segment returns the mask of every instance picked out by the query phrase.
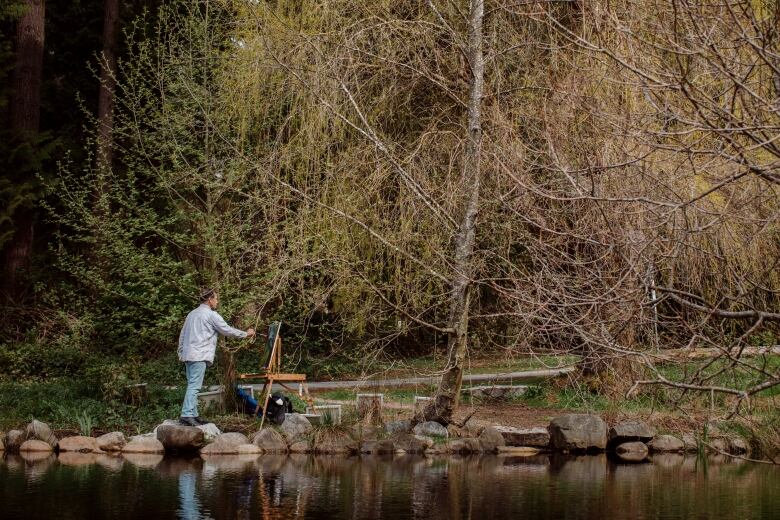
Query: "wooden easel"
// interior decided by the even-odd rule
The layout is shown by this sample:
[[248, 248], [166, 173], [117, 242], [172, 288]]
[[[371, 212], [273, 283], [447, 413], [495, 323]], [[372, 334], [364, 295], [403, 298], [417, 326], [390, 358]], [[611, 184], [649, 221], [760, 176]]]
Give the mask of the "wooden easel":
[[[269, 327], [268, 345], [271, 351], [265, 367], [261, 367], [261, 371], [257, 373], [239, 374], [240, 380], [252, 379], [263, 380], [264, 384], [260, 396], [263, 397], [261, 427], [263, 426], [270, 397], [275, 382], [290, 392], [295, 392], [285, 383], [298, 382], [304, 391], [302, 396], [313, 411], [314, 404], [307, 387], [305, 374], [281, 373], [282, 355], [281, 322], [273, 322]], [[260, 400], [254, 412], [255, 416], [260, 409]]]

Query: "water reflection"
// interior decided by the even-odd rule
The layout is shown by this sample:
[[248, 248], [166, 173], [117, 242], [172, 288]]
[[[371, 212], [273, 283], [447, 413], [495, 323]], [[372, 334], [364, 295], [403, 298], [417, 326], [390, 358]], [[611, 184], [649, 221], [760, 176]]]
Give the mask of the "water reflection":
[[360, 457], [258, 456], [254, 455], [175, 458], [135, 454], [118, 457], [103, 455], [64, 454], [38, 459], [9, 455], [0, 463], [0, 517], [5, 518], [174, 518], [348, 518], [490, 519], [517, 517], [550, 518], [769, 518], [778, 516], [780, 501], [775, 491], [780, 481], [778, 468], [725, 459], [704, 460], [678, 455], [660, 455], [643, 464], [625, 464], [605, 456], [567, 457], [538, 455], [531, 457], [466, 457], [376, 456]]

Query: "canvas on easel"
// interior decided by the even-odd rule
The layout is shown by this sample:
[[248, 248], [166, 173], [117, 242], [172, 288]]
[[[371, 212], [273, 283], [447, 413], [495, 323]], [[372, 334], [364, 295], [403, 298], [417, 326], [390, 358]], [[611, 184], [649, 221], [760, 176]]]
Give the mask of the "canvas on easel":
[[244, 380], [250, 379], [263, 381], [263, 387], [260, 394], [261, 399], [258, 403], [255, 414], [259, 411], [262, 403], [262, 410], [261, 427], [263, 426], [273, 386], [276, 382], [288, 391], [294, 392], [286, 383], [297, 382], [301, 385], [303, 392], [302, 397], [313, 411], [314, 403], [310, 396], [306, 382], [306, 374], [283, 373], [281, 369], [282, 365], [282, 351], [281, 322], [276, 321], [269, 324], [267, 347], [265, 351], [265, 359], [261, 354], [261, 371], [256, 373], [239, 374], [239, 379]]

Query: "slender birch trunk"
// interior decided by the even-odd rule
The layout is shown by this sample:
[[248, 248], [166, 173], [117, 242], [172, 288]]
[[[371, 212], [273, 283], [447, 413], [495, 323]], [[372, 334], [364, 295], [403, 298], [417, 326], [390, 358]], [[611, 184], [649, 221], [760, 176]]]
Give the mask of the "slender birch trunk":
[[481, 105], [483, 93], [484, 65], [482, 35], [482, 26], [484, 10], [484, 0], [470, 0], [467, 56], [471, 71], [468, 108], [467, 139], [463, 168], [463, 177], [466, 188], [464, 210], [454, 242], [454, 274], [451, 284], [451, 302], [448, 325], [452, 332], [448, 332], [448, 361], [435, 397], [422, 411], [417, 420], [438, 422], [448, 424], [458, 403], [461, 389], [464, 361], [468, 344], [468, 327], [473, 274], [473, 255], [475, 240], [475, 227], [478, 211], [481, 180], [481, 161], [482, 127]]

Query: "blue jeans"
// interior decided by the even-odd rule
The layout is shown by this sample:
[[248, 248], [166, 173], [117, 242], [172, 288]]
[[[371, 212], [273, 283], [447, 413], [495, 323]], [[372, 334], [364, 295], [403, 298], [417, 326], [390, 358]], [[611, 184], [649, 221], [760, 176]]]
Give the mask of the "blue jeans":
[[207, 365], [205, 361], [188, 362], [185, 362], [185, 371], [187, 382], [187, 387], [182, 407], [181, 417], [198, 417], [198, 406], [197, 395], [202, 386]]

